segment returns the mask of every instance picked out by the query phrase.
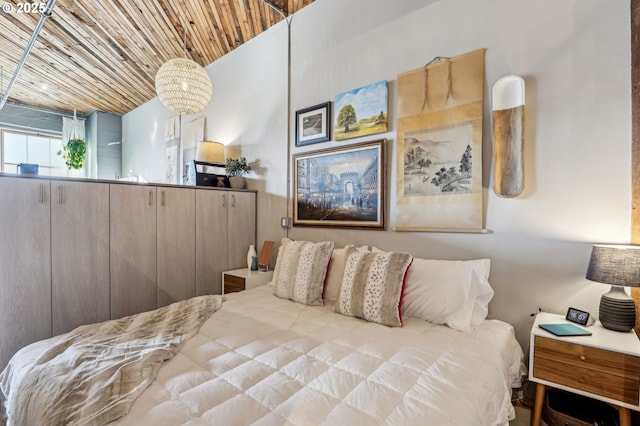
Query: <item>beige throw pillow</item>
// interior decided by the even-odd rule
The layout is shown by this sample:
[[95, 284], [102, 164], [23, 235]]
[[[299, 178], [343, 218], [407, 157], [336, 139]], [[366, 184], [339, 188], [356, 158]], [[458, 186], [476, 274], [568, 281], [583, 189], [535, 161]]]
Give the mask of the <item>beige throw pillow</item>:
[[305, 241], [295, 241], [283, 237], [282, 244], [282, 250], [278, 257], [273, 275], [274, 293], [278, 297], [309, 305], [323, 305], [322, 295], [328, 263], [335, 243], [330, 241], [316, 243]]
[[412, 257], [409, 253], [399, 252], [383, 252], [379, 253], [365, 252], [360, 252], [351, 246], [347, 251], [347, 257], [343, 281], [339, 297], [335, 307], [335, 312], [390, 326], [402, 326], [401, 305], [403, 287], [406, 273], [412, 261]]

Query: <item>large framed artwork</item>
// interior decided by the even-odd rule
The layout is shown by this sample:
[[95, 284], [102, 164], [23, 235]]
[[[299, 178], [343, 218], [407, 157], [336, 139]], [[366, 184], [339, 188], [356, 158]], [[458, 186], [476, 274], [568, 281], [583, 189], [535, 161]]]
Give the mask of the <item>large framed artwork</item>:
[[296, 111], [296, 146], [302, 146], [331, 140], [330, 139], [330, 102], [322, 104]]
[[439, 58], [426, 66], [398, 76], [398, 112], [396, 185], [395, 222], [394, 231], [424, 232], [483, 232], [482, 175], [482, 156], [484, 64], [484, 49], [451, 58]]
[[294, 155], [294, 226], [316, 226], [350, 228], [384, 229], [385, 195], [385, 139]]
[[339, 94], [334, 98], [334, 135], [336, 141], [387, 132], [388, 128], [388, 94], [387, 81], [382, 81]]

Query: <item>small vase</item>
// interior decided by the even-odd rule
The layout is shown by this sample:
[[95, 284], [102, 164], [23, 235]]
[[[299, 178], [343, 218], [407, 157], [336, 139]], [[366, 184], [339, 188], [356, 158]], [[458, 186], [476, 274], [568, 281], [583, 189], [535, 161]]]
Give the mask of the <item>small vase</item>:
[[257, 254], [254, 245], [250, 245], [249, 248], [247, 255], [247, 268], [250, 269], [251, 269], [252, 265], [253, 257], [258, 255]]

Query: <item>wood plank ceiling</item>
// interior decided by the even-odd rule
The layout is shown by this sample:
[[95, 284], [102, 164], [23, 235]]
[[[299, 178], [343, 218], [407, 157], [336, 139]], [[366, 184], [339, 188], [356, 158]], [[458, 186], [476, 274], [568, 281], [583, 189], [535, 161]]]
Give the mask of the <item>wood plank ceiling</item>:
[[[130, 111], [156, 96], [154, 84], [155, 75], [160, 66], [169, 59], [184, 56], [184, 26], [186, 9], [186, 56], [203, 66], [207, 66], [284, 18], [261, 0], [58, 0], [51, 16], [46, 20], [38, 38], [9, 96], [10, 101], [68, 111], [75, 109], [80, 113], [88, 113], [95, 110], [123, 114]], [[0, 64], [4, 83], [0, 89], [3, 93], [21, 58], [27, 44], [40, 17], [40, 13], [18, 13], [18, 9], [25, 0], [2, 1], [3, 11], [0, 15]], [[267, 0], [289, 16], [314, 0]], [[5, 12], [11, 4], [12, 12]]]

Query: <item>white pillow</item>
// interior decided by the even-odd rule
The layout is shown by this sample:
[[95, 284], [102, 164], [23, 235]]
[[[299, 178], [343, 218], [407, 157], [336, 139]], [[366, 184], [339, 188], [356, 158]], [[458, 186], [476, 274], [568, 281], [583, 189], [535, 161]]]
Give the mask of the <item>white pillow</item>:
[[305, 241], [296, 241], [286, 238], [282, 238], [282, 250], [277, 259], [273, 278], [274, 285], [273, 294], [278, 297], [309, 305], [323, 305], [322, 296], [327, 268], [334, 245], [334, 241], [328, 241], [316, 243]]
[[[333, 250], [329, 264], [324, 292], [324, 299], [327, 300], [334, 301], [338, 298], [344, 274], [347, 249], [355, 246], [352, 245], [348, 245], [344, 248], [336, 249]], [[362, 246], [360, 247], [354, 247], [359, 251], [367, 251], [369, 246]]]
[[462, 331], [470, 331], [476, 328], [486, 317], [488, 313], [488, 305], [493, 296], [494, 292], [487, 279], [490, 271], [490, 259], [481, 259], [465, 261], [452, 261], [421, 259], [415, 258], [408, 272], [403, 303], [403, 315], [424, 320], [438, 324], [445, 324], [452, 328]]

